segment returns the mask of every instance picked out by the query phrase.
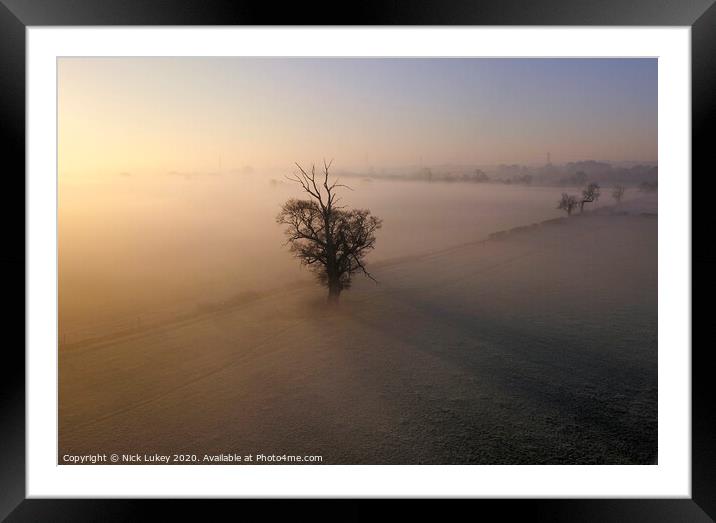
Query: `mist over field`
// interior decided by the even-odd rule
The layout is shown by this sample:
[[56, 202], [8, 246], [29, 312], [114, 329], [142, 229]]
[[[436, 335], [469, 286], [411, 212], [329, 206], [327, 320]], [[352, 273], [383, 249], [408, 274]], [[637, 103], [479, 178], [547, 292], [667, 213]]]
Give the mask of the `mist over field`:
[[[295, 261], [285, 247], [282, 228], [275, 223], [275, 217], [286, 198], [301, 196], [299, 189], [279, 174], [222, 174], [187, 177], [167, 174], [155, 176], [107, 176], [85, 183], [60, 185], [59, 253], [61, 334], [68, 342], [82, 335], [79, 331], [100, 333], [105, 328], [125, 322], [130, 325], [147, 314], [181, 312], [247, 292], [260, 293], [279, 290], [301, 281], [313, 281], [313, 276]], [[352, 206], [368, 208], [385, 220], [379, 235], [379, 245], [368, 261], [379, 262], [484, 239], [491, 233], [560, 216], [556, 204], [561, 188], [458, 184], [429, 184], [412, 181], [385, 181], [368, 178], [344, 178], [353, 191], [344, 191], [344, 197]]]

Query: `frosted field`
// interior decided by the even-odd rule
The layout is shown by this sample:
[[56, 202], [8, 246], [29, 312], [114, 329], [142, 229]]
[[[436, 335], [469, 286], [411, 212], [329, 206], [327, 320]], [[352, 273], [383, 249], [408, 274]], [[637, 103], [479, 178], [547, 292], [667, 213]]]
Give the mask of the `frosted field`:
[[[656, 463], [657, 455], [657, 225], [655, 196], [627, 203], [617, 213], [607, 209], [482, 242], [491, 232], [553, 218], [560, 189], [499, 187], [484, 188], [462, 184], [443, 185], [427, 199], [422, 184], [365, 182], [365, 186], [386, 183], [391, 191], [369, 191], [351, 180], [356, 192], [345, 195], [352, 206], [367, 206], [386, 221], [370, 261], [379, 284], [357, 278], [354, 288], [343, 293], [339, 310], [327, 310], [324, 294], [281, 249], [253, 278], [248, 268], [236, 277], [234, 289], [256, 292], [203, 313], [114, 336], [63, 345], [60, 351], [60, 453], [215, 453], [322, 455], [324, 464], [501, 463]], [[183, 239], [196, 238], [194, 246], [224, 287], [231, 279], [218, 268], [235, 256], [213, 258], [211, 248], [250, 233], [236, 225], [202, 235], [182, 236], [173, 231], [162, 248], [182, 267]], [[268, 189], [264, 200], [248, 204], [254, 220], [275, 214], [274, 207], [292, 193], [290, 187], [278, 185]], [[220, 199], [203, 211], [205, 230], [228, 219], [229, 209]], [[145, 240], [164, 230], [177, 231], [159, 212], [146, 230]], [[267, 249], [280, 239], [280, 230], [261, 244]], [[194, 203], [217, 193], [193, 194]], [[195, 304], [195, 296], [187, 289], [182, 298]], [[165, 284], [181, 269], [167, 269]], [[405, 198], [405, 205], [395, 206], [395, 194]], [[86, 303], [67, 308], [78, 315]], [[135, 241], [126, 229], [125, 242]], [[98, 265], [97, 282], [105, 268]]]

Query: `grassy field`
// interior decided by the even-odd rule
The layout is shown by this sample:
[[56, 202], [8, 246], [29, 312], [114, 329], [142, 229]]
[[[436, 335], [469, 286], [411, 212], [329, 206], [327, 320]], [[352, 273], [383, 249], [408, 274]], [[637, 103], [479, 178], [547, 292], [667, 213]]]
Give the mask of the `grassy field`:
[[60, 456], [66, 453], [217, 453], [322, 455], [324, 464], [651, 464], [657, 461], [657, 221], [655, 200], [543, 224], [450, 249], [379, 264], [371, 268], [379, 284], [363, 278], [342, 295], [339, 309], [327, 309], [323, 290], [311, 284], [244, 300], [122, 336], [63, 347], [60, 352]]

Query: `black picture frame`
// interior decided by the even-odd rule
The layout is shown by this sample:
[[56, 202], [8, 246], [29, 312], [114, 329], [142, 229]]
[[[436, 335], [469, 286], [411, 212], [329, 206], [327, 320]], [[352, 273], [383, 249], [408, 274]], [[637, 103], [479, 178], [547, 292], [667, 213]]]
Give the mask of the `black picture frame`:
[[[418, 501], [406, 507], [404, 501], [323, 501], [320, 507], [306, 501], [284, 500], [267, 507], [264, 500], [28, 500], [25, 495], [25, 361], [24, 357], [25, 277], [25, 70], [26, 49], [25, 30], [27, 26], [136, 25], [584, 25], [691, 26], [692, 35], [692, 172], [700, 172], [696, 191], [692, 191], [692, 213], [707, 208], [714, 176], [708, 169], [711, 145], [706, 131], [716, 123], [716, 10], [713, 0], [670, 1], [666, 0], [556, 0], [533, 2], [514, 0], [461, 0], [363, 1], [350, 4], [336, 2], [282, 3], [218, 0], [0, 0], [0, 120], [4, 201], [2, 206], [4, 242], [0, 258], [6, 307], [4, 315], [3, 374], [0, 385], [0, 517], [12, 521], [117, 521], [154, 519], [159, 513], [164, 521], [175, 515], [184, 519], [203, 519], [218, 506], [242, 517], [248, 510], [291, 518], [323, 515], [339, 520], [367, 518], [390, 509], [417, 511], [424, 516], [445, 516], [446, 503]], [[688, 499], [584, 499], [476, 500], [452, 502], [450, 508], [466, 509], [479, 516], [524, 517], [539, 521], [707, 521], [716, 519], [716, 422], [710, 399], [715, 393], [708, 359], [710, 344], [692, 342], [692, 497]], [[700, 276], [695, 295], [713, 296], [716, 253], [714, 242], [693, 243], [699, 233], [704, 237], [711, 222], [702, 210], [701, 221], [692, 215], [692, 277]], [[692, 319], [706, 314], [705, 309], [693, 310]]]

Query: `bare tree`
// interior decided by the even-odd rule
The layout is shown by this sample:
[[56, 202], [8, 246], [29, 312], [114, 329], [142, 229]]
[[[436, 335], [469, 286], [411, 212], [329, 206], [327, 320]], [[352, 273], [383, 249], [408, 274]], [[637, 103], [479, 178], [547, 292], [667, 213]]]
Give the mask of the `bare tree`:
[[582, 193], [582, 199], [580, 202], [580, 212], [582, 214], [585, 203], [595, 202], [599, 199], [600, 193], [600, 186], [596, 183], [589, 183]]
[[324, 162], [324, 168], [322, 173], [317, 174], [314, 166], [307, 172], [297, 163], [298, 171], [292, 176], [286, 178], [301, 185], [302, 189], [309, 195], [309, 199], [290, 199], [283, 206], [277, 217], [277, 223], [287, 226], [285, 233], [292, 253], [315, 273], [321, 283], [328, 287], [328, 303], [337, 303], [341, 291], [349, 287], [353, 273], [360, 271], [369, 278], [374, 279], [365, 267], [364, 256], [375, 247], [375, 232], [381, 227], [382, 221], [373, 215], [366, 209], [347, 209], [336, 204], [340, 199], [336, 194], [336, 188], [350, 188], [335, 181], [329, 183], [329, 171], [332, 164]]
[[613, 187], [612, 194], [612, 196], [614, 199], [617, 205], [620, 204], [623, 197], [625, 193], [626, 189], [623, 185], [618, 184]]
[[576, 197], [572, 195], [568, 195], [567, 193], [562, 193], [561, 199], [558, 203], [557, 209], [566, 211], [568, 216], [572, 216], [571, 215], [574, 209], [577, 206], [578, 202]]

